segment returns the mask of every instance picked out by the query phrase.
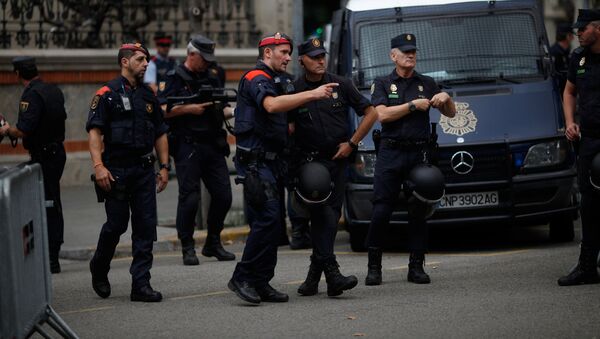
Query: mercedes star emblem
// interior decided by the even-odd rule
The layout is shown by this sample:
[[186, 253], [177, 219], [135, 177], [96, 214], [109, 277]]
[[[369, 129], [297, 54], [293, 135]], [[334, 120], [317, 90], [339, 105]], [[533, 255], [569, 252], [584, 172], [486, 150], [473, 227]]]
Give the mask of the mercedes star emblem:
[[474, 159], [472, 155], [468, 152], [464, 151], [459, 151], [454, 154], [451, 159], [451, 165], [453, 170], [458, 174], [463, 175], [469, 173], [473, 169], [474, 165]]

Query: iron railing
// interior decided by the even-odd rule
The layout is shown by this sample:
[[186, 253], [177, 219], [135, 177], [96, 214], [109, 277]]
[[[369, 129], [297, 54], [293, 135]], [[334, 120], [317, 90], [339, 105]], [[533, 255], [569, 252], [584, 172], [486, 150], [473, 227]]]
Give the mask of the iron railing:
[[254, 0], [58, 0], [0, 0], [0, 49], [21, 48], [115, 48], [123, 42], [139, 41], [153, 47], [152, 38], [157, 31], [172, 35], [175, 47], [184, 47], [192, 34], [200, 33], [214, 40], [221, 47], [243, 48], [256, 46], [261, 33], [256, 27]]

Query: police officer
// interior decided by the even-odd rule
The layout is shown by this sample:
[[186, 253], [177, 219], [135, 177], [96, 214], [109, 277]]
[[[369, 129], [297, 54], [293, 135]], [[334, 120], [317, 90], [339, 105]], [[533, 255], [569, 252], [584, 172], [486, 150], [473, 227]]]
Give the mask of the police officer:
[[196, 255], [193, 235], [200, 197], [200, 180], [202, 179], [211, 197], [207, 220], [208, 228], [206, 241], [202, 251], [203, 256], [214, 257], [221, 261], [235, 260], [235, 255], [225, 250], [221, 243], [220, 235], [224, 225], [224, 220], [232, 202], [232, 194], [228, 168], [224, 157], [230, 153], [223, 124], [226, 112], [230, 116], [231, 108], [227, 106], [225, 113], [222, 107], [213, 106], [212, 102], [183, 104], [168, 109], [166, 103], [168, 97], [184, 97], [193, 95], [201, 88], [219, 88], [219, 81], [209, 69], [210, 63], [215, 61], [214, 51], [215, 42], [198, 34], [188, 43], [186, 61], [169, 73], [166, 88], [159, 98], [166, 112], [165, 116], [171, 131], [171, 150], [175, 161], [179, 191], [176, 222], [178, 236], [181, 242], [184, 265], [198, 265], [199, 261]]
[[12, 59], [14, 70], [25, 88], [20, 100], [18, 120], [15, 126], [10, 126], [7, 122], [0, 130], [0, 134], [12, 138], [22, 138], [24, 147], [29, 151], [31, 158], [31, 163], [37, 163], [41, 165], [44, 181], [45, 199], [52, 202], [52, 206], [46, 208], [49, 245], [50, 273], [57, 273], [61, 271], [59, 260], [60, 247], [63, 242], [64, 224], [59, 183], [65, 166], [66, 156], [63, 144], [65, 137], [65, 124], [66, 116], [63, 93], [57, 86], [46, 83], [39, 77], [34, 58], [25, 56]]
[[556, 35], [556, 42], [549, 48], [549, 54], [554, 58], [554, 69], [557, 75], [560, 94], [562, 97], [565, 86], [570, 55], [570, 45], [574, 37], [571, 25], [562, 23], [557, 26]]
[[[333, 249], [345, 191], [345, 172], [350, 154], [358, 148], [358, 144], [369, 131], [377, 119], [377, 113], [372, 105], [356, 88], [350, 80], [326, 72], [326, 51], [320, 38], [311, 38], [299, 45], [299, 62], [305, 73], [295, 81], [295, 89], [300, 92], [310, 90], [326, 83], [340, 83], [339, 87], [334, 88], [330, 98], [309, 102], [299, 107], [292, 116], [295, 144], [295, 170], [299, 171], [306, 162], [318, 162], [326, 167], [333, 183], [333, 193], [324, 203], [318, 204], [303, 203], [302, 199], [294, 199], [309, 211], [311, 222], [311, 236], [313, 247], [309, 272], [305, 282], [297, 289], [300, 295], [313, 295], [317, 293], [322, 271], [325, 273], [329, 296], [339, 295], [345, 290], [353, 288], [358, 283], [355, 276], [346, 277], [340, 274]], [[364, 117], [353, 135], [349, 135], [348, 116], [349, 107], [353, 108], [358, 115]]]
[[156, 46], [157, 54], [150, 59], [146, 72], [144, 75], [144, 83], [148, 84], [153, 90], [155, 93], [159, 94], [166, 89], [167, 73], [174, 69], [178, 64], [177, 60], [169, 55], [169, 53], [172, 43], [172, 39], [170, 35], [167, 35], [163, 32], [157, 32], [154, 37], [154, 41]]
[[[600, 10], [580, 10], [577, 20], [573, 27], [577, 29], [577, 35], [581, 46], [574, 50], [569, 67], [567, 80], [563, 98], [563, 106], [566, 128], [565, 136], [570, 140], [575, 141], [580, 140], [578, 164], [578, 182], [581, 195], [581, 208], [582, 240], [578, 264], [569, 274], [560, 278], [557, 283], [562, 286], [595, 283], [600, 282], [596, 266], [596, 261], [600, 247], [600, 228], [598, 224], [600, 217], [598, 206], [600, 206], [600, 192], [594, 189], [590, 183], [590, 166], [595, 155], [600, 153]], [[576, 123], [574, 118], [576, 107], [581, 123]]]
[[[413, 167], [427, 161], [426, 151], [431, 132], [429, 114], [430, 107], [435, 107], [443, 114], [452, 118], [456, 111], [453, 101], [447, 93], [441, 92], [433, 79], [415, 71], [417, 46], [415, 34], [407, 33], [392, 38], [390, 56], [396, 67], [390, 75], [376, 78], [371, 88], [372, 97], [371, 101], [377, 110], [379, 119], [382, 125], [381, 140], [375, 168], [372, 219], [367, 238], [368, 256], [368, 274], [365, 281], [366, 285], [380, 285], [382, 280], [381, 273], [382, 243], [397, 198], [407, 175]], [[424, 258], [427, 247], [427, 226], [423, 216], [409, 212], [409, 248], [410, 252], [408, 280], [415, 283], [430, 283], [430, 278], [423, 270]]]
[[[147, 66], [148, 52], [140, 43], [122, 44], [118, 53], [118, 60], [121, 70], [121, 75], [108, 83], [97, 91], [91, 102], [86, 128], [89, 134], [89, 146], [95, 174], [95, 182], [104, 193], [107, 219], [101, 230], [96, 251], [90, 263], [93, 290], [102, 298], [108, 298], [111, 292], [108, 276], [110, 264], [121, 235], [126, 231], [131, 210], [133, 259], [130, 270], [132, 277], [131, 301], [157, 302], [162, 300], [162, 294], [150, 287], [150, 273], [153, 257], [152, 253], [153, 243], [156, 239], [157, 212], [156, 203], [156, 192], [164, 191], [168, 182], [168, 155], [167, 126], [163, 120], [163, 113], [151, 88], [143, 84], [143, 76]], [[155, 149], [159, 160], [160, 171], [155, 175], [153, 147]]]
[[315, 89], [294, 94], [285, 94], [293, 91], [292, 81], [281, 77], [291, 60], [292, 40], [284, 34], [276, 33], [262, 38], [258, 45], [259, 59], [255, 68], [244, 74], [239, 84], [236, 112], [235, 134], [237, 145], [235, 163], [238, 174], [244, 185], [244, 196], [246, 201], [245, 214], [250, 226], [250, 231], [241, 261], [237, 265], [228, 286], [233, 291], [243, 300], [257, 304], [261, 302], [288, 302], [288, 295], [274, 289], [268, 282], [273, 278], [277, 257], [277, 247], [283, 230], [279, 194], [286, 172], [286, 165], [282, 158], [282, 154], [288, 135], [287, 112], [313, 100], [330, 98], [336, 83], [321, 85]]

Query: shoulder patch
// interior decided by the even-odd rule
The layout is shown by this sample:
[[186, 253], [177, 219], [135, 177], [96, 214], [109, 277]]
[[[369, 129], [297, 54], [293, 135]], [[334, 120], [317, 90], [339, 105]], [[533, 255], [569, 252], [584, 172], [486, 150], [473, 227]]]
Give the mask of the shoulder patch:
[[268, 79], [272, 79], [273, 78], [264, 71], [260, 70], [253, 70], [249, 72], [243, 77], [247, 80], [250, 81], [251, 81], [256, 77], [261, 75], [267, 77]]
[[19, 112], [22, 113], [27, 111], [29, 104], [29, 102], [25, 101], [21, 101], [19, 107]]
[[100, 96], [101, 95], [95, 95], [92, 100], [91, 104], [90, 105], [90, 109], [92, 109], [93, 110], [97, 108], [99, 102]]
[[99, 89], [96, 93], [97, 96], [101, 96], [108, 92], [112, 91], [111, 90], [108, 86], [103, 86], [103, 87]]

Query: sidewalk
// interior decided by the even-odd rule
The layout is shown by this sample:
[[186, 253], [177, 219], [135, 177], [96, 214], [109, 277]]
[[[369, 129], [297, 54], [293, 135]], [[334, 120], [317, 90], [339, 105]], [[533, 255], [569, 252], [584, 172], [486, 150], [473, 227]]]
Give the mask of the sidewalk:
[[[106, 220], [104, 204], [96, 202], [96, 198], [91, 182], [88, 186], [67, 186], [61, 188], [61, 198], [63, 206], [63, 214], [65, 223], [64, 236], [64, 242], [61, 248], [60, 257], [65, 259], [86, 260], [90, 259], [94, 253], [101, 227]], [[166, 190], [157, 195], [158, 215], [157, 240], [154, 245], [154, 252], [179, 250], [180, 246], [175, 227], [178, 190], [176, 179], [171, 179]], [[223, 243], [245, 239], [249, 231], [248, 225], [228, 227], [227, 224], [221, 235]], [[115, 256], [131, 256], [131, 224], [128, 229], [121, 237]], [[242, 204], [242, 196], [240, 187], [232, 183], [233, 195], [232, 213], [239, 214]], [[206, 237], [206, 230], [196, 230], [194, 236], [197, 246], [201, 246], [204, 242]]]

